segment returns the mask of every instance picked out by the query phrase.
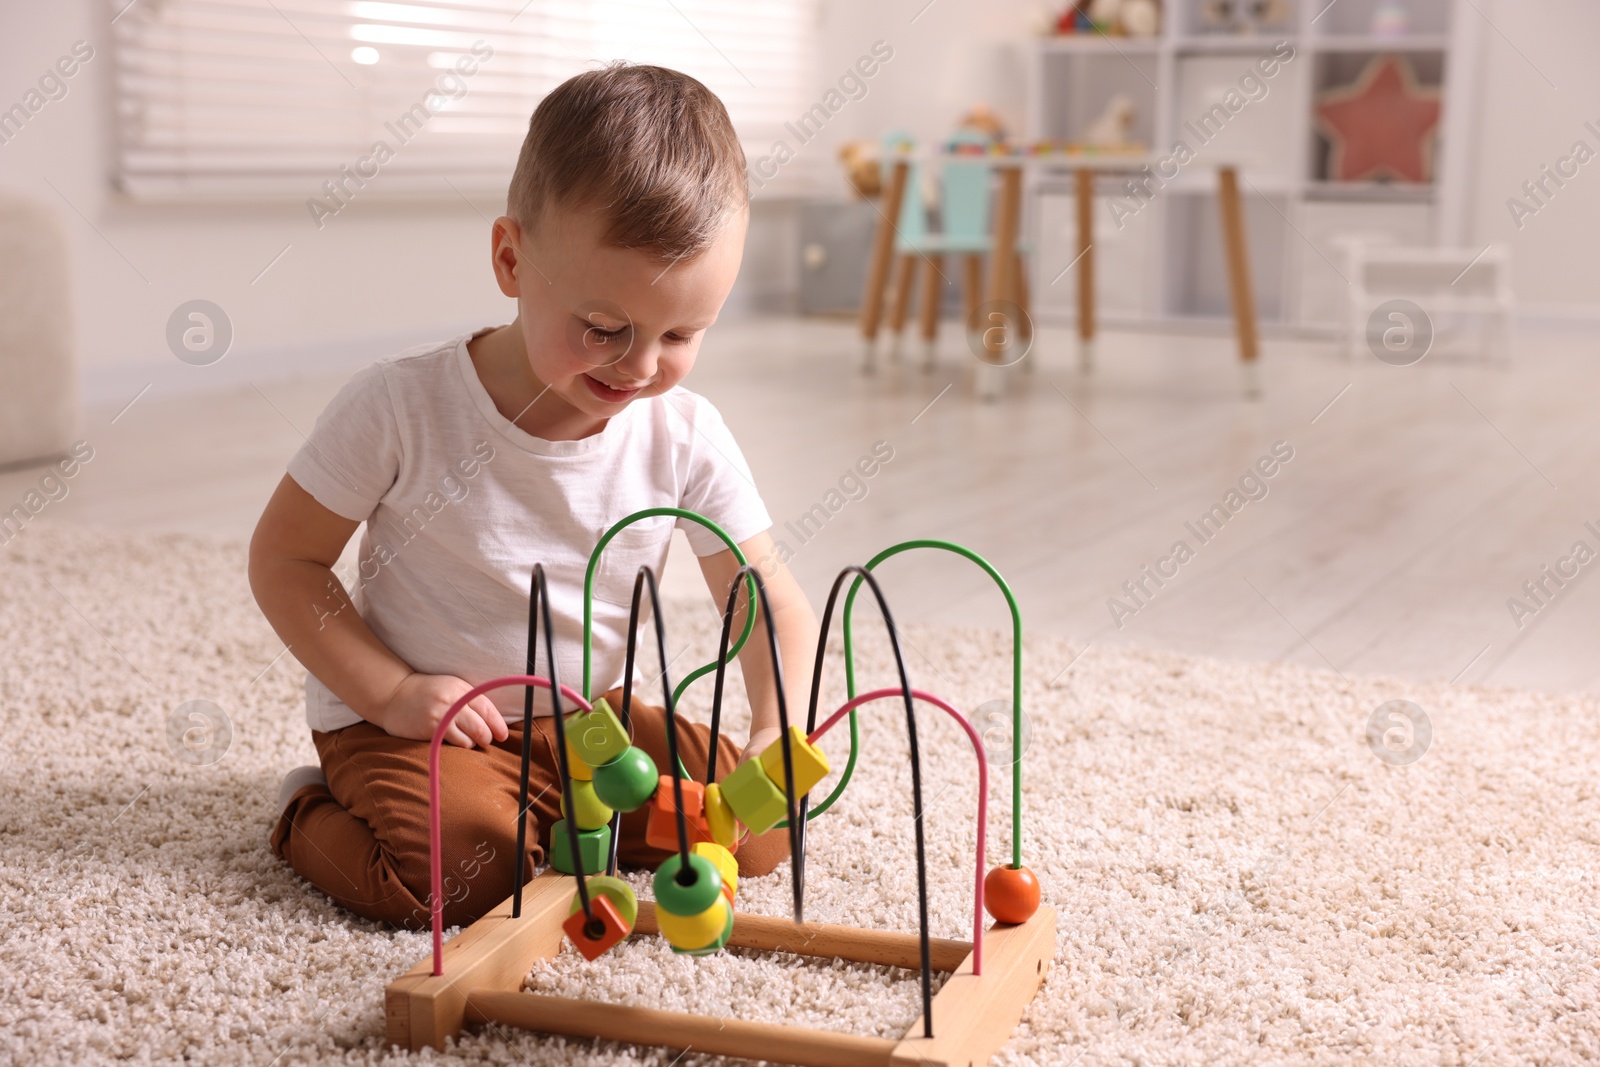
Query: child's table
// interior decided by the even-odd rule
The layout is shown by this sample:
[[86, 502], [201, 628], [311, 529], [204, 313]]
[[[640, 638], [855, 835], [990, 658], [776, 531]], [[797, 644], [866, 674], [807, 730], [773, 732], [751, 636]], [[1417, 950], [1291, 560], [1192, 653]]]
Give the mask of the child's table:
[[[1006, 300], [1021, 306], [1022, 285], [1016, 256], [1021, 225], [1024, 170], [1074, 174], [1078, 240], [1076, 260], [1078, 325], [1081, 364], [1088, 369], [1096, 332], [1093, 239], [1093, 180], [1100, 173], [1133, 173], [1158, 162], [1155, 154], [1103, 153], [1001, 154], [976, 157], [942, 155], [937, 158], [980, 158], [992, 165], [998, 177], [993, 223], [994, 242], [985, 295], [988, 301]], [[1236, 165], [1230, 162], [1216, 163], [1219, 210], [1239, 356], [1249, 396], [1257, 393], [1255, 370], [1260, 351]], [[875, 342], [884, 307], [884, 293], [894, 249], [894, 219], [899, 217], [912, 159], [909, 155], [896, 158], [884, 196], [884, 203], [879, 215], [860, 313], [860, 330], [868, 346]], [[984, 357], [999, 366], [1013, 361], [1005, 355], [1012, 331], [984, 331]]]

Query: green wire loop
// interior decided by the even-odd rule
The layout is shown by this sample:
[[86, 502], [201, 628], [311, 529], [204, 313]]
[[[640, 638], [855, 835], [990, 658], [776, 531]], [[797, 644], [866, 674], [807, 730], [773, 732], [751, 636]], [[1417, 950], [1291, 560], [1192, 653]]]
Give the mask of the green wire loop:
[[[593, 583], [602, 552], [612, 539], [627, 526], [644, 519], [661, 516], [670, 516], [697, 522], [721, 539], [734, 554], [740, 566], [748, 564], [740, 548], [724, 530], [714, 522], [692, 511], [671, 507], [658, 507], [638, 511], [621, 519], [606, 531], [589, 557], [584, 584], [582, 691], [586, 698], [592, 697], [593, 603]], [[716, 669], [720, 661], [716, 658], [682, 678], [673, 695], [674, 703], [680, 701], [684, 692], [693, 681]], [[748, 609], [744, 629], [727, 653], [730, 660], [739, 653], [754, 628], [756, 612]], [[753, 579], [746, 576], [747, 604], [754, 604], [756, 593]], [[692, 778], [679, 760], [679, 771], [684, 778]]]
[[[881, 551], [865, 564], [865, 569], [872, 570], [883, 561], [905, 551], [922, 548], [935, 548], [955, 553], [973, 562], [985, 571], [996, 584], [1005, 598], [1011, 614], [1013, 632], [1012, 801], [1012, 867], [1020, 867], [1022, 863], [1022, 795], [1021, 784], [1022, 754], [1019, 749], [1022, 719], [1022, 627], [1019, 606], [1007, 582], [987, 560], [964, 546], [940, 539], [917, 539], [900, 543]], [[858, 761], [859, 735], [857, 711], [849, 713], [850, 737], [850, 753], [840, 779], [828, 797], [807, 814], [807, 821], [827, 811], [848, 785]], [[842, 626], [845, 662], [847, 698], [854, 698], [856, 691], [851, 621], [854, 602], [863, 580], [857, 576], [845, 600]], [[787, 826], [787, 819], [776, 825]]]
[[[881, 551], [865, 564], [867, 571], [893, 556], [912, 549], [933, 548], [955, 553], [975, 563], [989, 575], [1004, 596], [1011, 614], [1013, 634], [1012, 760], [1012, 867], [1022, 866], [1022, 754], [1019, 749], [1022, 719], [1022, 627], [1019, 606], [1007, 582], [986, 559], [962, 545], [938, 539], [918, 539], [899, 543]], [[748, 563], [739, 547], [719, 525], [696, 513], [682, 508], [662, 507], [640, 510], [618, 521], [603, 535], [589, 558], [584, 585], [583, 694], [589, 695], [592, 684], [593, 618], [593, 583], [602, 551], [623, 528], [643, 519], [667, 515], [697, 522], [725, 542], [742, 567]], [[853, 776], [859, 753], [859, 729], [857, 711], [849, 713], [850, 751], [846, 765], [831, 794], [807, 814], [806, 822], [827, 811], [841, 795]], [[856, 686], [851, 621], [854, 603], [863, 581], [858, 575], [847, 594], [842, 619], [847, 698], [856, 696]], [[693, 681], [716, 669], [721, 661], [716, 658], [685, 676], [673, 693], [675, 703]], [[730, 661], [739, 653], [755, 626], [755, 612], [747, 610], [744, 628], [727, 653]], [[748, 604], [755, 603], [754, 579], [747, 575]], [[787, 819], [779, 821], [774, 828], [788, 828]], [[680, 760], [680, 773], [689, 777]]]

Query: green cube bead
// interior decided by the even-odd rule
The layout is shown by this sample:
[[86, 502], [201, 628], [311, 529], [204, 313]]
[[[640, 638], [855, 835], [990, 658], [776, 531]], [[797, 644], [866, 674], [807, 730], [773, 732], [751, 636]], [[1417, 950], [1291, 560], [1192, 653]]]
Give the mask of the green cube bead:
[[[585, 873], [596, 874], [604, 871], [609, 855], [611, 836], [610, 826], [606, 825], [594, 830], [580, 831], [578, 835], [579, 847]], [[566, 819], [553, 824], [551, 832], [550, 863], [557, 871], [567, 874], [578, 874], [577, 867], [572, 859]]]
[[597, 768], [619, 757], [631, 744], [629, 737], [616, 715], [602, 697], [592, 704], [593, 711], [577, 713], [565, 724], [576, 755], [591, 768]]
[[763, 833], [787, 816], [787, 805], [785, 795], [766, 773], [759, 759], [752, 759], [743, 763], [719, 783], [722, 795], [737, 817], [754, 833]]

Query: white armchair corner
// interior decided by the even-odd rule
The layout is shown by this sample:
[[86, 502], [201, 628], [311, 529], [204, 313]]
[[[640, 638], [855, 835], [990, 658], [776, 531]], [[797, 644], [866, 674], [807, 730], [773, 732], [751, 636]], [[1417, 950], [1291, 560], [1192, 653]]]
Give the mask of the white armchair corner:
[[44, 462], [67, 452], [78, 431], [80, 414], [66, 235], [54, 207], [8, 190], [0, 190], [0, 468], [36, 460]]

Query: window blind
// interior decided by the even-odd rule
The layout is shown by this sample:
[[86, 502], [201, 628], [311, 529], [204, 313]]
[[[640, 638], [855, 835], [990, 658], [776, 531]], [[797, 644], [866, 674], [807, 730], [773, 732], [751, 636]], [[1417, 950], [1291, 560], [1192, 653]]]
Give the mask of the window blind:
[[723, 99], [752, 160], [805, 105], [817, 0], [650, 0], [138, 0], [110, 0], [116, 58], [116, 183], [133, 198], [238, 197], [300, 198], [321, 196], [325, 185], [406, 195], [447, 195], [471, 190], [504, 193], [532, 110], [543, 95], [570, 75], [615, 59], [668, 66], [696, 76]]

